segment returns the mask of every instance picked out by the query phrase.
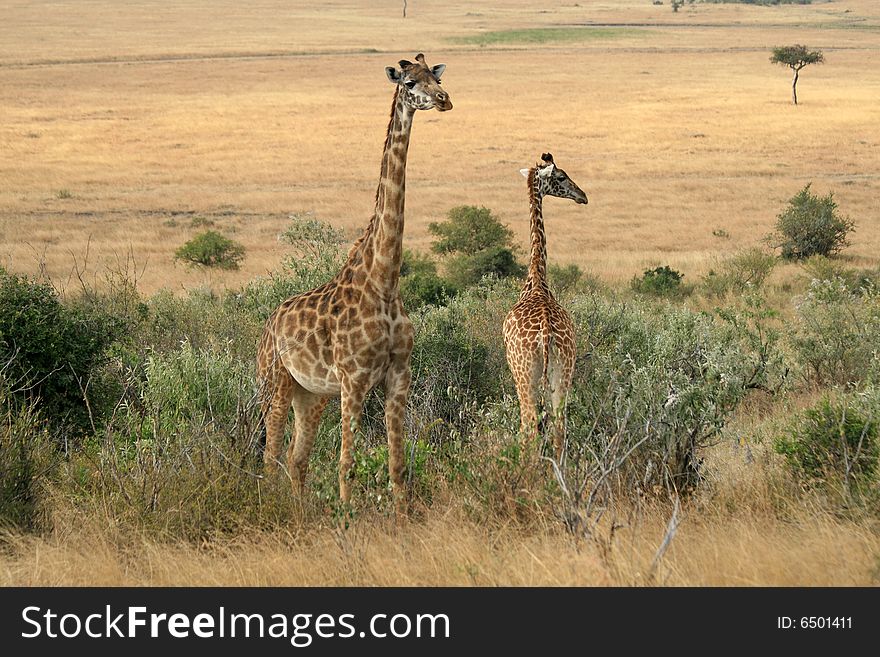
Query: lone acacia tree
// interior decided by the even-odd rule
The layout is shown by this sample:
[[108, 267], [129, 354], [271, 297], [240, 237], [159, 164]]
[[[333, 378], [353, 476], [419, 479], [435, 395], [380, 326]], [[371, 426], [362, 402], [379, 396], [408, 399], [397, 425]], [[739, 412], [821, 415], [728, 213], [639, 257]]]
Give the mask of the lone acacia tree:
[[809, 51], [805, 45], [795, 45], [791, 46], [775, 47], [772, 55], [770, 59], [771, 63], [777, 63], [789, 66], [794, 72], [792, 83], [792, 97], [794, 105], [798, 105], [796, 87], [798, 80], [800, 70], [809, 64], [820, 63], [824, 63], [824, 55], [820, 50]]

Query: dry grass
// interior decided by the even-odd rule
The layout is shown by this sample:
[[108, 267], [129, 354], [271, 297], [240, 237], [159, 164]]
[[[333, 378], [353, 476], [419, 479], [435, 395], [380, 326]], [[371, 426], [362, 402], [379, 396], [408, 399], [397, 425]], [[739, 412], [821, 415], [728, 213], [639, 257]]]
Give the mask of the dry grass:
[[294, 517], [287, 529], [238, 531], [234, 537], [205, 540], [198, 544], [138, 532], [95, 510], [63, 500], [54, 501], [52, 533], [44, 535], [0, 534], [0, 586], [22, 585], [177, 586], [795, 586], [863, 586], [880, 584], [880, 530], [876, 516], [857, 514], [847, 518], [824, 503], [822, 497], [798, 492], [767, 445], [732, 442], [714, 448], [708, 457], [708, 481], [698, 496], [682, 504], [678, 527], [664, 556], [654, 565], [657, 552], [666, 532], [671, 507], [653, 500], [629, 501], [606, 513], [591, 537], [573, 537], [552, 514], [522, 518], [499, 509], [494, 517], [472, 517], [459, 500], [448, 496], [399, 524], [374, 510], [363, 511], [344, 529], [327, 515]]
[[[189, 1], [159, 12], [153, 3], [129, 3], [123, 12], [107, 1], [54, 6], [30, 1], [3, 10], [0, 22], [0, 145], [0, 262], [14, 270], [45, 271], [61, 282], [70, 276], [74, 255], [82, 262], [90, 239], [89, 272], [100, 272], [130, 250], [143, 269], [142, 289], [235, 285], [277, 267], [282, 249], [275, 239], [291, 212], [310, 211], [355, 235], [369, 216], [391, 91], [381, 67], [421, 50], [449, 64], [445, 82], [457, 108], [448, 114], [422, 114], [414, 131], [409, 168], [407, 245], [423, 249], [430, 243], [426, 227], [456, 204], [485, 204], [513, 227], [524, 245], [527, 231], [524, 188], [517, 171], [548, 149], [592, 197], [587, 209], [558, 202], [547, 206], [550, 258], [578, 264], [609, 281], [626, 280], [646, 266], [668, 263], [695, 278], [721, 253], [756, 243], [767, 233], [785, 200], [810, 180], [819, 193], [834, 189], [841, 208], [859, 224], [850, 253], [857, 264], [877, 264], [880, 250], [878, 84], [872, 73], [880, 62], [880, 10], [869, 0], [771, 8], [736, 5], [693, 5], [674, 15], [668, 7], [623, 0], [539, 10], [527, 2], [446, 3], [413, 9], [403, 22], [397, 3], [258, 3], [244, 11], [236, 4]], [[188, 225], [193, 216], [206, 216], [248, 247], [242, 271], [209, 276], [172, 263], [173, 250], [196, 232]], [[769, 47], [797, 40], [825, 49], [828, 63], [803, 72], [800, 107], [789, 106], [788, 71], [769, 64]], [[503, 41], [483, 47], [459, 42], [482, 34], [566, 25], [564, 41]], [[601, 27], [603, 38], [571, 38], [572, 26], [587, 23], [640, 25], [621, 29]], [[717, 227], [729, 232], [729, 240], [711, 235]]]
[[590, 541], [577, 542], [561, 532], [531, 532], [511, 527], [485, 528], [451, 511], [432, 511], [427, 519], [396, 528], [385, 519], [363, 518], [347, 530], [329, 528], [302, 530], [293, 535], [259, 532], [234, 540], [195, 545], [160, 542], [146, 537], [118, 536], [106, 526], [93, 525], [46, 537], [9, 536], [0, 557], [0, 585], [145, 585], [156, 586], [207, 585], [484, 586], [601, 586], [605, 585], [736, 586], [847, 586], [880, 584], [880, 535], [863, 526], [806, 510], [784, 522], [768, 516], [686, 513], [669, 550], [652, 576], [651, 564], [665, 529], [662, 516], [640, 518], [616, 533], [611, 550], [606, 554]]

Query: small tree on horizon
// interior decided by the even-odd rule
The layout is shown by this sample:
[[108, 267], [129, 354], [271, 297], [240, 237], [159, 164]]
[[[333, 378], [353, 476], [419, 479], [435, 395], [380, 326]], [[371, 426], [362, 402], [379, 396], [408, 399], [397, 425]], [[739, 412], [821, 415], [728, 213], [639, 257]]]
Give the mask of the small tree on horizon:
[[805, 45], [796, 44], [792, 46], [775, 47], [770, 58], [771, 63], [777, 63], [787, 65], [793, 70], [792, 91], [793, 104], [798, 105], [796, 88], [800, 70], [810, 64], [821, 63], [825, 62], [823, 53], [818, 50], [809, 51]]

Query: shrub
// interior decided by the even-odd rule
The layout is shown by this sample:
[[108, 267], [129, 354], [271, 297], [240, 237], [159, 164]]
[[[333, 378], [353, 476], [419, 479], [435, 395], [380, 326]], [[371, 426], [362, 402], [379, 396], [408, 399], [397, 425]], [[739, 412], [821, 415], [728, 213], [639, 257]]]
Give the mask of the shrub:
[[86, 391], [92, 392], [93, 378], [105, 360], [106, 349], [121, 332], [123, 322], [96, 304], [73, 303], [63, 306], [52, 286], [0, 271], [0, 368], [9, 393], [9, 400], [21, 406], [36, 403], [42, 414], [62, 436], [68, 428], [79, 434], [91, 426], [90, 405], [86, 398]]
[[414, 310], [426, 305], [442, 305], [457, 292], [454, 286], [440, 277], [437, 272], [436, 263], [427, 256], [413, 253], [407, 250], [403, 254], [401, 269], [400, 291], [404, 306], [408, 310]]
[[0, 379], [0, 528], [11, 526], [21, 530], [35, 530], [39, 525], [42, 484], [55, 459], [55, 455], [48, 445], [48, 438], [39, 415], [32, 406], [18, 407], [10, 403]]
[[459, 288], [470, 287], [478, 283], [485, 277], [503, 278], [514, 277], [518, 278], [524, 276], [526, 269], [518, 262], [512, 250], [506, 247], [491, 247], [482, 250], [472, 255], [466, 254], [458, 254], [449, 259], [446, 266], [448, 278], [453, 285]]
[[840, 277], [829, 280], [813, 280], [808, 291], [796, 304], [796, 314], [792, 334], [792, 343], [799, 362], [804, 368], [804, 377], [819, 385], [837, 384], [854, 385], [880, 370], [880, 289], [869, 286], [854, 293]]
[[237, 423], [254, 404], [255, 390], [253, 379], [253, 366], [249, 359], [244, 361], [234, 358], [228, 348], [216, 350], [197, 349], [185, 341], [175, 352], [151, 354], [145, 361], [139, 402], [150, 418], [158, 418], [167, 433], [174, 434], [177, 430], [193, 424], [202, 427], [218, 424], [230, 427]]
[[345, 261], [345, 254], [341, 247], [344, 241], [344, 234], [325, 222], [302, 215], [293, 215], [291, 223], [279, 237], [280, 242], [293, 246], [293, 253], [283, 259], [281, 272], [276, 275], [277, 282], [286, 288], [287, 292], [283, 298], [313, 289], [329, 281], [338, 273]]
[[654, 296], [665, 297], [673, 297], [680, 296], [686, 291], [682, 284], [684, 275], [665, 264], [664, 266], [646, 270], [641, 277], [634, 277], [631, 282], [632, 289], [638, 293]]
[[776, 331], [768, 324], [773, 317], [756, 302], [745, 310], [715, 317], [671, 305], [660, 310], [644, 303], [621, 304], [594, 297], [580, 297], [571, 308], [579, 334], [580, 351], [590, 353], [577, 367], [568, 407], [569, 463], [588, 472], [613, 444], [616, 455], [630, 454], [624, 466], [613, 466], [623, 490], [653, 492], [673, 490], [683, 493], [693, 490], [701, 480], [701, 450], [715, 440], [727, 420], [750, 391], [777, 389], [785, 372]]
[[565, 266], [550, 264], [547, 271], [549, 282], [552, 289], [558, 293], [563, 294], [574, 290], [583, 277], [583, 271], [575, 264], [572, 263]]
[[429, 224], [429, 230], [436, 238], [431, 250], [449, 256], [446, 266], [447, 276], [453, 285], [460, 288], [475, 285], [485, 276], [492, 275], [497, 277], [522, 276], [526, 269], [517, 262], [512, 241], [512, 231], [497, 220], [486, 207], [458, 206], [449, 210], [446, 222]]
[[293, 252], [283, 258], [281, 269], [267, 277], [253, 280], [237, 293], [227, 298], [227, 302], [232, 303], [246, 310], [261, 323], [287, 298], [315, 288], [328, 282], [338, 273], [345, 261], [345, 254], [341, 248], [344, 237], [341, 231], [335, 229], [329, 224], [306, 215], [294, 214], [291, 223], [279, 236], [279, 241], [293, 246]]
[[441, 223], [433, 222], [429, 224], [429, 230], [436, 238], [432, 248], [436, 253], [445, 254], [458, 252], [472, 255], [490, 247], [510, 245], [513, 235], [512, 231], [497, 220], [488, 208], [472, 206], [457, 206], [450, 209], [447, 214], [447, 220]]
[[776, 248], [781, 248], [782, 258], [798, 260], [815, 255], [830, 256], [848, 245], [847, 236], [854, 228], [854, 222], [839, 215], [832, 193], [822, 197], [810, 193], [811, 183], [807, 185], [790, 199], [788, 207], [778, 215], [775, 234], [769, 237]]
[[240, 261], [245, 257], [245, 247], [215, 231], [210, 230], [196, 236], [178, 249], [175, 253], [175, 260], [181, 260], [191, 265], [230, 270], [238, 270]]
[[144, 314], [111, 349], [115, 361], [123, 361], [129, 367], [141, 367], [152, 354], [177, 352], [182, 344], [187, 343], [197, 350], [227, 350], [237, 358], [248, 361], [255, 356], [256, 348], [267, 314], [257, 314], [250, 305], [251, 299], [243, 297], [240, 292], [230, 292], [220, 295], [206, 288], [199, 287], [188, 290], [185, 295], [175, 295], [167, 290], [161, 290], [144, 302]]
[[810, 280], [828, 281], [837, 280], [841, 281], [848, 290], [856, 294], [862, 294], [862, 292], [871, 288], [880, 288], [880, 270], [874, 269], [856, 269], [847, 267], [838, 261], [821, 255], [814, 255], [802, 262], [802, 266]]
[[730, 291], [741, 293], [748, 289], [761, 287], [776, 265], [776, 258], [759, 248], [748, 248], [740, 251], [724, 259], [719, 263], [718, 271], [712, 270], [702, 279], [702, 286], [705, 292], [712, 295], [723, 296]]
[[784, 456], [789, 467], [798, 478], [808, 485], [839, 486], [846, 500], [853, 493], [861, 492], [875, 482], [880, 452], [878, 408], [865, 403], [864, 397], [847, 397], [835, 402], [826, 396], [820, 402], [797, 417], [787, 434], [776, 438], [773, 449]]

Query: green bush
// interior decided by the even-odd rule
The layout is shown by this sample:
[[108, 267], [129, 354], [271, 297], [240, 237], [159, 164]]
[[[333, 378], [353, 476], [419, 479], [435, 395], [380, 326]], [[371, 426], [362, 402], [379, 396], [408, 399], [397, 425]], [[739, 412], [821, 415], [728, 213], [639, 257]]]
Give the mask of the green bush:
[[281, 268], [267, 277], [255, 278], [236, 293], [225, 298], [224, 303], [229, 306], [233, 306], [247, 313], [262, 326], [268, 316], [287, 298], [310, 290], [329, 282], [341, 269], [345, 261], [345, 252], [341, 249], [344, 237], [341, 231], [336, 230], [329, 224], [305, 215], [296, 214], [287, 228], [279, 236], [280, 241], [293, 247], [292, 252], [283, 258]]
[[447, 276], [451, 283], [458, 288], [470, 287], [479, 283], [484, 277], [503, 278], [513, 277], [522, 278], [527, 270], [517, 261], [512, 249], [505, 247], [490, 247], [473, 254], [457, 254], [449, 258], [446, 264]]
[[577, 286], [583, 277], [583, 272], [577, 265], [572, 263], [564, 266], [552, 264], [548, 266], [547, 272], [550, 286], [556, 293], [563, 294], [573, 291]]
[[526, 270], [516, 259], [512, 231], [497, 220], [486, 207], [458, 206], [449, 210], [446, 222], [429, 224], [429, 230], [436, 238], [431, 249], [437, 253], [447, 255], [446, 276], [455, 287], [462, 288], [477, 284], [484, 276], [507, 277], [522, 277]]
[[164, 430], [172, 434], [188, 425], [208, 427], [218, 424], [229, 427], [243, 421], [245, 416], [255, 405], [255, 386], [253, 380], [253, 366], [249, 360], [236, 359], [228, 348], [216, 350], [197, 349], [185, 341], [175, 352], [150, 354], [144, 364], [143, 385], [139, 401], [149, 418], [159, 420], [164, 426]]
[[490, 247], [509, 246], [513, 237], [512, 231], [497, 220], [488, 208], [472, 206], [457, 206], [450, 209], [447, 214], [447, 220], [443, 222], [431, 222], [428, 229], [436, 238], [431, 249], [440, 254], [461, 253], [472, 255]]
[[413, 253], [407, 250], [403, 254], [403, 259], [401, 269], [400, 291], [404, 306], [409, 311], [414, 310], [426, 305], [444, 305], [456, 292], [455, 286], [438, 276], [436, 263], [427, 256]]
[[[774, 317], [757, 303], [739, 312], [713, 316], [670, 305], [660, 309], [645, 303], [623, 304], [596, 297], [580, 297], [570, 306], [579, 332], [578, 340], [581, 356], [567, 407], [571, 467], [591, 467], [614, 445], [618, 455], [629, 454], [629, 458], [616, 474], [624, 490], [650, 492], [673, 490], [683, 493], [693, 490], [701, 480], [702, 450], [714, 441], [740, 403], [752, 390], [774, 390], [779, 387], [785, 370], [776, 330], [770, 325]], [[604, 465], [609, 468], [617, 457]]]
[[780, 249], [784, 259], [799, 260], [815, 255], [830, 256], [848, 245], [847, 236], [854, 228], [854, 222], [838, 214], [838, 207], [831, 193], [823, 197], [815, 195], [810, 192], [811, 183], [807, 185], [790, 199], [787, 207], [778, 215], [775, 233], [769, 238], [775, 247]]
[[837, 278], [830, 280], [814, 280], [806, 294], [798, 300], [791, 339], [798, 361], [804, 367], [804, 377], [819, 385], [839, 384], [850, 385], [859, 383], [874, 372], [880, 371], [880, 289], [872, 287], [862, 288], [858, 293], [851, 290], [842, 279]]
[[10, 403], [0, 379], [0, 529], [11, 527], [26, 531], [40, 528], [40, 504], [43, 493], [43, 483], [56, 459], [56, 452], [50, 448], [47, 433], [37, 412], [31, 406], [19, 407]]
[[196, 350], [229, 350], [237, 358], [248, 360], [255, 357], [256, 347], [266, 319], [280, 301], [263, 306], [255, 291], [266, 292], [257, 282], [252, 282], [243, 290], [219, 295], [207, 288], [193, 288], [184, 295], [175, 295], [166, 290], [160, 291], [147, 301], [145, 315], [131, 332], [131, 349], [140, 354], [140, 361], [144, 360], [148, 352], [155, 353], [175, 352], [183, 343], [188, 343]]
[[878, 463], [880, 456], [880, 419], [877, 404], [865, 403], [865, 397], [853, 396], [834, 401], [827, 397], [798, 416], [786, 435], [778, 437], [774, 443], [774, 449], [784, 456], [791, 471], [801, 480], [809, 485], [820, 484], [839, 488], [845, 497], [865, 490], [876, 482]]
[[230, 270], [238, 270], [240, 261], [245, 257], [245, 247], [215, 231], [210, 230], [196, 236], [175, 251], [175, 260], [181, 260], [191, 265]]
[[710, 295], [723, 296], [730, 292], [742, 293], [748, 289], [761, 287], [776, 265], [776, 258], [759, 248], [749, 248], [741, 250], [734, 254], [723, 259], [718, 266], [718, 271], [712, 270], [702, 279], [702, 289]]
[[79, 301], [63, 305], [51, 286], [0, 270], [0, 368], [11, 400], [21, 406], [36, 403], [41, 413], [58, 431], [59, 440], [68, 428], [78, 433], [88, 430], [94, 417], [89, 415], [100, 410], [95, 395], [99, 387], [94, 379], [105, 359], [106, 350], [123, 329], [124, 321], [96, 304]]
[[641, 277], [634, 277], [631, 282], [632, 289], [638, 293], [652, 296], [665, 297], [678, 297], [685, 293], [686, 289], [682, 284], [684, 275], [665, 264], [664, 266], [646, 270]]
[[856, 294], [860, 294], [864, 291], [874, 288], [880, 288], [880, 269], [858, 269], [846, 267], [840, 261], [819, 255], [814, 255], [801, 263], [810, 281], [815, 280], [824, 281], [841, 280], [848, 290]]

